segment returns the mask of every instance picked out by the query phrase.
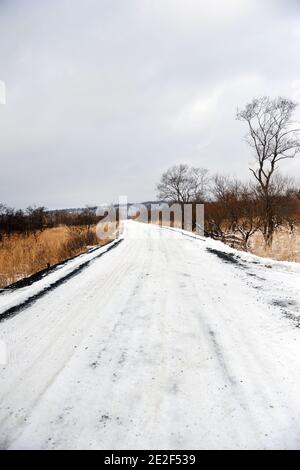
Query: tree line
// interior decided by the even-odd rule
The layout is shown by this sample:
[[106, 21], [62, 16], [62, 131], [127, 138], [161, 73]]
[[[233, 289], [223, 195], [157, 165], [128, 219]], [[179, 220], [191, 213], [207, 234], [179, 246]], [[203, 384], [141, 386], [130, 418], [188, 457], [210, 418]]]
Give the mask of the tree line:
[[258, 230], [262, 233], [266, 246], [271, 247], [275, 231], [286, 224], [291, 232], [295, 230], [295, 225], [300, 222], [300, 190], [291, 178], [285, 177], [279, 172], [279, 166], [285, 160], [296, 158], [300, 151], [300, 126], [295, 123], [293, 117], [297, 104], [291, 100], [281, 97], [274, 99], [264, 97], [260, 99], [255, 99], [243, 109], [237, 111], [236, 118], [247, 125], [247, 131], [246, 140], [252, 149], [255, 162], [249, 169], [253, 179], [245, 182], [238, 179], [222, 175], [210, 175], [207, 169], [191, 167], [185, 164], [175, 165], [162, 174], [157, 190], [158, 198], [171, 203], [205, 203], [205, 235], [233, 244], [238, 244], [247, 249], [251, 238]]
[[53, 211], [49, 211], [44, 207], [29, 207], [24, 210], [10, 208], [0, 203], [0, 241], [5, 236], [9, 237], [15, 234], [35, 235], [47, 228], [52, 228], [61, 225], [89, 228], [99, 222], [101, 217], [97, 216], [95, 208], [89, 207], [76, 211], [61, 210]]

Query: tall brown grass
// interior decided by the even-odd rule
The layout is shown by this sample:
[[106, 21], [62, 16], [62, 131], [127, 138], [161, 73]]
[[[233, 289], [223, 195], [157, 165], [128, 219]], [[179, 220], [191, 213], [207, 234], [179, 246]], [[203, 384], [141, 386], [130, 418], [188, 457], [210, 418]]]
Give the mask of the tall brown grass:
[[282, 227], [275, 232], [273, 242], [271, 247], [265, 247], [264, 241], [261, 233], [259, 232], [256, 233], [251, 240], [250, 247], [249, 251], [254, 254], [259, 256], [266, 257], [281, 261], [287, 261], [300, 262], [300, 229], [298, 228], [291, 234], [286, 227]]
[[84, 227], [74, 227], [60, 226], [53, 228], [47, 229], [38, 234], [22, 235], [17, 234], [9, 237], [4, 237], [0, 243], [0, 287], [5, 287], [18, 280], [41, 270], [49, 266], [60, 262], [84, 252], [91, 246], [105, 244], [110, 240], [105, 240], [99, 241], [96, 235], [95, 225], [90, 228]]

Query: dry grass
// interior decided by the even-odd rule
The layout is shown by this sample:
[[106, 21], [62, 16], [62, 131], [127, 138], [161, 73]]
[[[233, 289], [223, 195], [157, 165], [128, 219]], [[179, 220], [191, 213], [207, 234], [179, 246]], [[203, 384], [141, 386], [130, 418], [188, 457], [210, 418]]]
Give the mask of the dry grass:
[[36, 236], [32, 235], [27, 236], [23, 235], [15, 235], [9, 238], [5, 237], [0, 243], [0, 287], [4, 287], [22, 278], [30, 275], [47, 267], [48, 264], [52, 265], [79, 254], [85, 252], [89, 246], [98, 245], [103, 245], [110, 241], [109, 239], [99, 241], [96, 235], [96, 229], [93, 225], [89, 231], [86, 227], [72, 227], [61, 226], [45, 230]]
[[289, 261], [300, 262], [300, 228], [297, 228], [293, 233], [289, 233], [288, 228], [282, 228], [275, 233], [272, 248], [265, 248], [263, 238], [260, 233], [255, 234], [252, 238], [249, 251], [259, 256], [271, 258], [276, 260], [285, 261]]

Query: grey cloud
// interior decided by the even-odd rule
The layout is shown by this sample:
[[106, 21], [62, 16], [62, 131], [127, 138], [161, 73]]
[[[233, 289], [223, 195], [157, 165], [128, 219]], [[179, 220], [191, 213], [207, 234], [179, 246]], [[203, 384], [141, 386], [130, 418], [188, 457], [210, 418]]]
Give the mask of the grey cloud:
[[[245, 129], [235, 121], [235, 109], [257, 95], [297, 95], [297, 82], [300, 78], [299, 54], [300, 18], [298, 5], [295, 1], [235, 0], [222, 1], [170, 0], [88, 1], [70, 0], [19, 1], [0, 2], [0, 30], [1, 56], [0, 79], [7, 83], [7, 105], [0, 105], [0, 201], [16, 206], [24, 206], [35, 203], [53, 207], [79, 206], [118, 199], [119, 194], [127, 194], [130, 200], [137, 201], [154, 198], [155, 185], [162, 170], [176, 162], [185, 161], [217, 171], [233, 172], [247, 178], [250, 153], [242, 139]], [[300, 171], [300, 159], [287, 165], [291, 175]]]

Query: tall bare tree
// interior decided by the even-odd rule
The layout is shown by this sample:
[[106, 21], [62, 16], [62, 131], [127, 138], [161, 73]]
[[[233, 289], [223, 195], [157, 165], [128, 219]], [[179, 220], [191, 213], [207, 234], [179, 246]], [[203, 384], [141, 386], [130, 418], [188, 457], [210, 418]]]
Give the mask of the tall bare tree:
[[266, 245], [271, 246], [275, 229], [274, 218], [274, 205], [272, 201], [274, 189], [274, 175], [281, 161], [294, 158], [300, 151], [300, 129], [293, 120], [293, 115], [297, 105], [292, 100], [280, 97], [272, 100], [268, 97], [264, 97], [259, 99], [255, 99], [242, 110], [238, 110], [237, 115], [238, 120], [246, 122], [248, 128], [247, 141], [254, 150], [256, 158], [256, 165], [250, 169], [255, 178], [264, 206], [264, 226], [263, 233]]
[[157, 186], [158, 198], [173, 203], [175, 202], [184, 204], [186, 203], [203, 202], [207, 189], [209, 179], [208, 176], [208, 170], [200, 168], [191, 167], [185, 164], [181, 164], [170, 167], [166, 172], [162, 174], [160, 182]]

